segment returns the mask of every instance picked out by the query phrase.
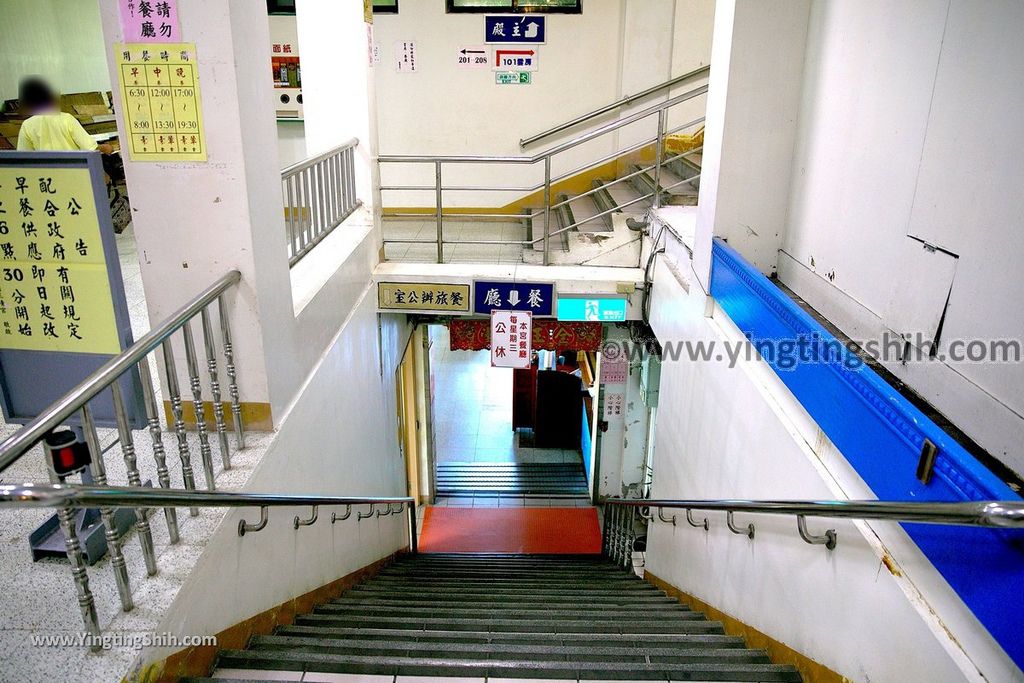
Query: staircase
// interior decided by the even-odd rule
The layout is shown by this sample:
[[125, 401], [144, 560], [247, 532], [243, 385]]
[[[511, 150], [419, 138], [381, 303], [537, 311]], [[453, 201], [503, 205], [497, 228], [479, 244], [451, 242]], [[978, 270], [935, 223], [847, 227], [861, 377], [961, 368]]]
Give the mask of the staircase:
[[[662, 205], [695, 206], [698, 198], [702, 153], [698, 150], [683, 155], [666, 149], [664, 155], [671, 160], [664, 164], [656, 181], [652, 170], [643, 170], [639, 163], [625, 167], [619, 177], [632, 176], [622, 182], [616, 182], [612, 179], [596, 179], [590, 192], [573, 195], [561, 193], [556, 196], [556, 203], [568, 202], [551, 211], [551, 230], [553, 234], [568, 226], [575, 226], [551, 238], [552, 263], [575, 263], [582, 259], [592, 262], [606, 253], [619, 250], [636, 241], [638, 236], [625, 225], [625, 217], [644, 213], [650, 206], [656, 187]], [[523, 221], [528, 240], [543, 236], [544, 224], [541, 206], [528, 209]], [[639, 252], [638, 247], [613, 256], [606, 265], [634, 265]], [[543, 242], [537, 242], [522, 255], [525, 263], [538, 263], [542, 262]]]
[[450, 462], [437, 464], [437, 495], [441, 497], [490, 496], [539, 496], [550, 498], [587, 500], [590, 494], [582, 462], [568, 463], [472, 463]]
[[324, 680], [309, 672], [395, 675], [428, 676], [587, 680], [800, 681], [802, 677], [791, 667], [772, 664], [764, 651], [746, 648], [742, 638], [725, 635], [721, 624], [689, 609], [600, 556], [432, 555], [406, 556], [371, 579], [267, 636], [254, 636], [245, 650], [220, 651], [214, 676], [190, 681], [245, 680], [245, 670], [260, 680], [298, 680], [295, 672], [306, 672], [304, 680]]

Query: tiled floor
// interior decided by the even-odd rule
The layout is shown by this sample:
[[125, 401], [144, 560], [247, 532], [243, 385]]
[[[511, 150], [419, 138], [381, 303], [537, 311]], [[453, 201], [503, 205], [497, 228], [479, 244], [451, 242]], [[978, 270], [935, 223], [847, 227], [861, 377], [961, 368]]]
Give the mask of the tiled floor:
[[[438, 462], [551, 462], [580, 463], [582, 455], [572, 450], [532, 448], [519, 446], [519, 435], [511, 429], [512, 409], [512, 369], [491, 368], [488, 351], [451, 351], [447, 327], [431, 326], [431, 366], [434, 377], [434, 427]], [[482, 495], [437, 498], [434, 505], [448, 507], [587, 507], [590, 501], [515, 495]]]
[[[0, 651], [5, 652], [0, 680], [120, 680], [137, 654], [132, 648], [114, 648], [98, 656], [83, 648], [39, 648], [30, 643], [32, 634], [78, 634], [82, 624], [67, 562], [55, 560], [32, 562], [27, 540], [30, 532], [53, 513], [46, 509], [3, 510], [0, 522], [0, 585], [4, 585], [3, 619], [0, 625]], [[177, 511], [181, 542], [170, 544], [163, 512], [155, 511], [150, 519], [160, 573], [147, 578], [136, 531], [128, 531], [122, 542], [137, 608], [130, 613], [121, 612], [108, 557], [87, 568], [102, 630], [106, 632], [140, 633], [153, 631], [226, 513], [226, 509], [209, 508], [192, 518], [184, 508]], [[134, 239], [130, 229], [116, 238], [133, 333], [136, 339], [150, 329]], [[222, 472], [215, 438], [211, 438], [218, 490], [242, 489], [274, 435], [247, 432], [247, 449], [237, 451], [233, 434], [229, 435], [233, 469]], [[35, 447], [0, 475], [0, 483], [49, 482], [40, 447]], [[98, 429], [109, 481], [113, 485], [128, 484], [125, 462], [118, 447], [116, 429]], [[141, 480], [157, 482], [152, 442], [148, 431], [134, 431], [133, 438]], [[183, 488], [181, 466], [173, 434], [162, 433], [172, 487]], [[188, 436], [197, 482], [203, 482], [198, 435], [189, 431]], [[0, 421], [0, 440], [8, 437], [21, 427]], [[151, 355], [151, 369], [156, 377], [156, 364]], [[157, 388], [158, 402], [162, 392]]]
[[[437, 252], [436, 244], [437, 234], [436, 222], [432, 220], [412, 219], [390, 219], [383, 222], [386, 260], [410, 262], [436, 262]], [[526, 240], [526, 229], [519, 222], [483, 221], [472, 222], [447, 220], [442, 227], [445, 240], [501, 240], [509, 242]], [[519, 244], [480, 245], [476, 244], [446, 244], [444, 248], [444, 259], [446, 263], [523, 263], [523, 247]], [[415, 244], [405, 243], [387, 243], [388, 238], [430, 240], [434, 243]]]

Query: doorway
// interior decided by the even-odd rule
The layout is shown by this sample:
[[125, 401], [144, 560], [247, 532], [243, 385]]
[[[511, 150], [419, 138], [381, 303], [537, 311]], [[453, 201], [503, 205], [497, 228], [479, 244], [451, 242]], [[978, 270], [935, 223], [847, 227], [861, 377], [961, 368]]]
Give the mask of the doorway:
[[436, 505], [445, 506], [501, 507], [510, 506], [541, 506], [566, 507], [589, 505], [589, 488], [583, 455], [585, 396], [589, 396], [575, 352], [538, 351], [531, 369], [518, 370], [491, 367], [489, 351], [452, 350], [446, 326], [430, 325], [430, 364], [435, 400], [433, 424], [436, 448]]

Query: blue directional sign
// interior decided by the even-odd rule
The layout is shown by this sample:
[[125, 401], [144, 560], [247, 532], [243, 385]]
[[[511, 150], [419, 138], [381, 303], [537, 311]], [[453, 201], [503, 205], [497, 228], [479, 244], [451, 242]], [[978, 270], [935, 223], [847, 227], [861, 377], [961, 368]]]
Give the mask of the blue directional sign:
[[509, 310], [530, 311], [537, 317], [551, 316], [553, 312], [554, 285], [549, 283], [485, 281], [474, 281], [474, 311], [478, 314], [489, 315], [494, 310]]
[[523, 15], [519, 16], [499, 15], [486, 15], [485, 20], [485, 43], [523, 44], [540, 44], [545, 43], [545, 17], [541, 15]]

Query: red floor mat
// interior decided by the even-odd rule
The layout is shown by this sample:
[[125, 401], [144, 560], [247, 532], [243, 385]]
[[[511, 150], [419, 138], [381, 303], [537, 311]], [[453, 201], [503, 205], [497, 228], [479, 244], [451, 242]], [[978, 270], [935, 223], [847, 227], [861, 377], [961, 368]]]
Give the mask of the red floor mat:
[[424, 553], [461, 552], [483, 552], [529, 554], [596, 554], [601, 552], [601, 534], [595, 508], [545, 508], [541, 507], [503, 508], [427, 507], [418, 548]]

